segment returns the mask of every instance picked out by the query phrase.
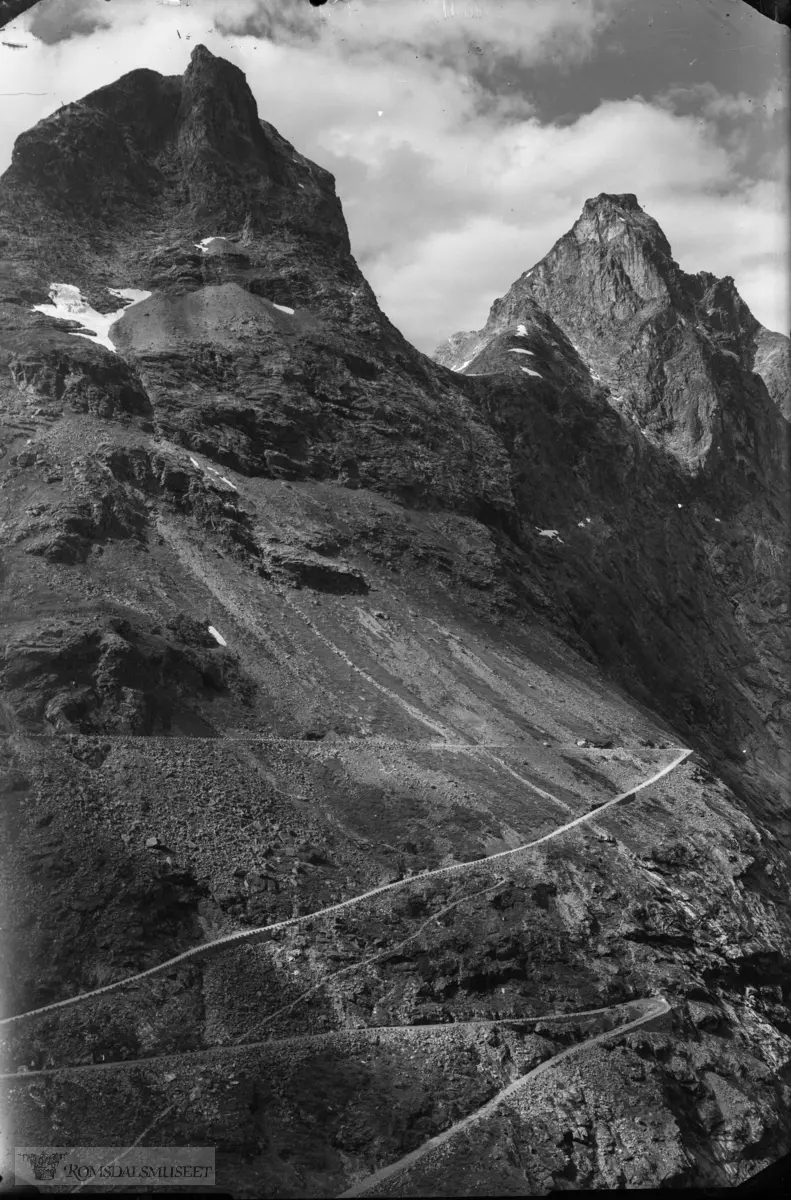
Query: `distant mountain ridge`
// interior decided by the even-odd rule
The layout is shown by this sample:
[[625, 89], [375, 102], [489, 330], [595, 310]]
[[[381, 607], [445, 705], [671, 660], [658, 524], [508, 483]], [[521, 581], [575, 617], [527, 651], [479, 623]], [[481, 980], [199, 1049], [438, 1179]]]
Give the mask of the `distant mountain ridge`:
[[[518, 278], [505, 296], [493, 303], [485, 328], [476, 334], [457, 335], [435, 351], [434, 359], [458, 370], [474, 348], [475, 356], [463, 369], [478, 372], [477, 357], [493, 338], [524, 317], [534, 317], [536, 305], [557, 323], [607, 388], [614, 402], [691, 471], [711, 470], [721, 457], [724, 471], [732, 473], [744, 450], [755, 460], [753, 467], [781, 481], [787, 479], [788, 430], [776, 422], [775, 413], [791, 418], [789, 338], [763, 328], [748, 309], [730, 277], [719, 280], [705, 271], [693, 276], [681, 271], [658, 224], [640, 208], [635, 195], [601, 195], [586, 202], [580, 218], [539, 263]], [[764, 390], [748, 378], [755, 373], [764, 384]]]

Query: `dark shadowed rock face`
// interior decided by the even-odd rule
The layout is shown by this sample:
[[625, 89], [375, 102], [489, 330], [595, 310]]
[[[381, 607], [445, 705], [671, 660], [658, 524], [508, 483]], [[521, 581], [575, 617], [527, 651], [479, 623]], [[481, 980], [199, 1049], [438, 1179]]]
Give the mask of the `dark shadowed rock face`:
[[[448, 504], [474, 514], [497, 511], [505, 523], [514, 516], [503, 450], [466, 401], [387, 321], [350, 253], [348, 235], [331, 174], [304, 158], [259, 115], [244, 76], [237, 68], [198, 46], [182, 79], [140, 69], [53, 114], [19, 138], [3, 186], [0, 244], [0, 302], [16, 337], [4, 352], [13, 377], [23, 379], [31, 400], [49, 400], [61, 377], [82, 394], [90, 392], [90, 345], [29, 306], [46, 302], [52, 282], [73, 284], [100, 313], [119, 308], [108, 288], [135, 287], [153, 292], [152, 299], [122, 318], [113, 333], [126, 361], [117, 362], [118, 377], [132, 373], [122, 408], [134, 407], [132, 391], [142, 385], [153, 402], [155, 430], [243, 472], [292, 478], [335, 478], [348, 471], [360, 486], [375, 486], [408, 502]], [[395, 452], [394, 441], [415, 447], [410, 455]]]
[[[484, 330], [454, 335], [433, 362], [410, 347], [382, 313], [353, 258], [333, 179], [261, 120], [242, 73], [199, 46], [182, 78], [137, 71], [57, 112], [21, 137], [0, 188], [0, 839], [9, 1011], [20, 1013], [127, 977], [222, 935], [304, 915], [310, 919], [255, 945], [150, 976], [142, 983], [2, 1029], [7, 1069], [87, 1068], [12, 1086], [17, 1135], [27, 1145], [124, 1145], [153, 1127], [163, 1143], [216, 1145], [219, 1184], [236, 1195], [329, 1196], [423, 1144], [559, 1051], [619, 1027], [647, 997], [667, 996], [673, 1016], [557, 1064], [512, 1107], [469, 1129], [478, 1175], [452, 1139], [409, 1186], [430, 1194], [733, 1183], [788, 1149], [789, 1036], [788, 599], [785, 450], [789, 341], [760, 327], [728, 281], [681, 273], [659, 228], [631, 196], [598, 196], [547, 257], [494, 305]], [[324, 916], [326, 906], [408, 877], [404, 888]], [[483, 862], [595, 813], [594, 819], [518, 855]], [[93, 1073], [90, 1064], [169, 1055], [169, 1060]], [[700, 752], [664, 776], [682, 746]]]
[[259, 120], [255, 102], [241, 70], [198, 46], [183, 77], [165, 77], [146, 69], [135, 70], [116, 82], [62, 108], [18, 138], [5, 180], [6, 193], [27, 207], [34, 195], [50, 209], [62, 210], [68, 221], [99, 218], [110, 225], [138, 226], [167, 214], [169, 227], [236, 233], [247, 221], [248, 231], [285, 227], [317, 237], [325, 247], [349, 254], [348, 234], [330, 174], [307, 162], [272, 126]]

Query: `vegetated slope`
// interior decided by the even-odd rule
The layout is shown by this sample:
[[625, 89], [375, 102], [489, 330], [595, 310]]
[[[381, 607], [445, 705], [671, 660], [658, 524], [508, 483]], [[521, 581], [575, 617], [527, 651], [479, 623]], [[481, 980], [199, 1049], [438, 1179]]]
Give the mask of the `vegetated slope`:
[[[353, 260], [332, 179], [259, 120], [243, 75], [199, 46], [183, 79], [136, 71], [23, 134], [0, 188], [2, 337], [2, 784], [8, 1013], [19, 1013], [117, 981], [225, 933], [314, 912], [407, 873], [476, 860], [530, 842], [655, 775], [687, 745], [708, 754], [708, 770], [689, 761], [592, 821], [506, 862], [415, 883], [247, 947], [9, 1028], [6, 1070], [64, 1068], [59, 1074], [11, 1080], [6, 1155], [14, 1144], [123, 1144], [143, 1134], [164, 1144], [217, 1144], [219, 1183], [239, 1195], [335, 1195], [477, 1109], [520, 1073], [607, 1026], [573, 1013], [666, 995], [673, 1024], [561, 1060], [508, 1161], [509, 1135], [495, 1114], [489, 1190], [519, 1175], [525, 1186], [738, 1181], [786, 1149], [789, 939], [786, 870], [771, 726], [759, 725], [763, 691], [728, 691], [727, 654], [773, 654], [734, 618], [722, 574], [711, 573], [710, 622], [730, 621], [691, 648], [680, 580], [708, 545], [690, 523], [646, 545], [636, 481], [659, 508], [690, 471], [617, 414], [543, 303], [532, 302], [536, 358], [554, 337], [559, 355], [534, 369], [469, 379], [419, 355], [384, 318]], [[670, 654], [686, 687], [711, 687], [723, 717], [685, 715], [666, 678]], [[109, 330], [114, 351], [84, 336], [96, 314], [118, 311], [126, 289], [145, 294]], [[571, 554], [569, 531], [552, 518], [584, 500], [594, 533]], [[568, 1012], [568, 1024], [461, 1031], [457, 1021], [532, 1018]], [[726, 763], [727, 729], [752, 725], [756, 752]], [[636, 602], [639, 571], [651, 568], [658, 591]], [[646, 631], [645, 659], [636, 658], [638, 619]], [[301, 1041], [244, 1048], [267, 1035]], [[752, 504], [772, 515], [760, 480]], [[623, 589], [635, 618], [611, 599]], [[757, 589], [775, 578], [759, 563]]]

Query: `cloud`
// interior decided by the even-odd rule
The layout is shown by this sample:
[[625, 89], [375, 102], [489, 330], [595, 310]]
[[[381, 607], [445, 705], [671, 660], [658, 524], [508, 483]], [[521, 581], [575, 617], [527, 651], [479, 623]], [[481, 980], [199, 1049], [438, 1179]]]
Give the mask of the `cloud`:
[[113, 14], [102, 0], [41, 0], [33, 9], [28, 20], [28, 28], [31, 35], [49, 45], [78, 36], [85, 36], [101, 28], [109, 28], [112, 24]]
[[[788, 328], [782, 249], [786, 244], [785, 189], [780, 179], [754, 180], [739, 175], [739, 149], [719, 140], [716, 126], [696, 116], [679, 117], [644, 99], [607, 102], [569, 124], [539, 124], [534, 118], [505, 124], [478, 113], [461, 95], [449, 118], [448, 105], [434, 93], [421, 95], [422, 128], [413, 140], [432, 152], [420, 155], [393, 146], [372, 160], [363, 141], [343, 135], [330, 161], [342, 196], [352, 193], [356, 202], [346, 210], [354, 247], [386, 311], [411, 341], [426, 351], [456, 329], [481, 327], [491, 303], [522, 272], [539, 260], [578, 216], [584, 200], [603, 191], [636, 193], [644, 208], [661, 223], [683, 268], [733, 275], [758, 318], [774, 328]], [[318, 158], [328, 135], [316, 132]]]
[[652, 213], [664, 228], [673, 248], [675, 257], [687, 271], [708, 270], [719, 276], [732, 275], [744, 300], [759, 320], [769, 328], [788, 333], [790, 328], [787, 187], [779, 181], [758, 180], [713, 197], [702, 194], [665, 196], [653, 206]]
[[613, 12], [623, 7], [625, 0], [396, 0], [346, 0], [313, 10], [302, 0], [240, 0], [225, 7], [217, 19], [218, 28], [228, 35], [273, 37], [280, 42], [303, 45], [308, 35], [326, 48], [343, 45], [344, 55], [383, 61], [408, 61], [408, 56], [426, 56], [442, 61], [465, 59], [473, 43], [491, 69], [496, 68], [503, 55], [526, 65], [551, 56], [559, 62], [573, 63], [591, 52], [597, 33], [609, 23]]
[[737, 94], [720, 92], [711, 82], [683, 86], [676, 85], [655, 96], [655, 102], [670, 111], [681, 114], [696, 112], [708, 119], [737, 121], [754, 118], [761, 109], [764, 116], [771, 117], [787, 111], [789, 97], [787, 79], [780, 75], [768, 83], [759, 94], [751, 94], [741, 91]]
[[[577, 217], [586, 198], [603, 191], [636, 193], [643, 207], [661, 223], [683, 268], [731, 275], [760, 320], [773, 328], [789, 329], [784, 277], [787, 154], [779, 131], [782, 87], [763, 84], [754, 98], [744, 86], [732, 95], [709, 86], [667, 89], [661, 96], [610, 100], [572, 119], [540, 123], [525, 89], [510, 85], [521, 76], [507, 64], [570, 63], [596, 49], [598, 32], [615, 9], [615, 1], [477, 0], [482, 18], [457, 15], [476, 8], [476, 0], [454, 0], [455, 17], [443, 15], [443, 0], [351, 0], [314, 9], [302, 0], [204, 0], [178, 6], [135, 0], [73, 2], [61, 31], [69, 40], [33, 42], [28, 52], [1, 59], [6, 91], [51, 91], [51, 96], [15, 98], [13, 110], [0, 107], [0, 165], [8, 161], [13, 137], [59, 106], [144, 65], [167, 74], [181, 73], [198, 41], [244, 69], [263, 116], [302, 151], [335, 174], [355, 253], [386, 312], [412, 342], [428, 352], [452, 331], [482, 326], [492, 300], [544, 254]], [[112, 23], [80, 34], [74, 22], [94, 18], [98, 9], [112, 12]]]

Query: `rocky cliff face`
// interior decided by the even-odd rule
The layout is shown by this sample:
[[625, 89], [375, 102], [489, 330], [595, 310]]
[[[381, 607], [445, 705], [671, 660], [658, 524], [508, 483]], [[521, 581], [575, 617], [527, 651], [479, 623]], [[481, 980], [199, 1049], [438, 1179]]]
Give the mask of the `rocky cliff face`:
[[[119, 307], [107, 287], [148, 289], [153, 297], [120, 320], [115, 339], [125, 361], [116, 408], [147, 416], [143, 392], [152, 406], [153, 429], [188, 449], [208, 453], [228, 467], [271, 477], [327, 479], [343, 473], [363, 487], [377, 483], [390, 494], [436, 501], [475, 515], [495, 509], [506, 521], [513, 507], [502, 448], [459, 393], [452, 391], [384, 318], [350, 253], [347, 230], [330, 174], [303, 158], [270, 126], [258, 119], [252, 96], [239, 69], [199, 47], [182, 79], [139, 70], [54, 114], [19, 139], [4, 183], [5, 259], [2, 268], [6, 326], [5, 359], [33, 402], [52, 404], [78, 390], [86, 402], [107, 358], [29, 310], [30, 304], [46, 303], [53, 280], [78, 287], [86, 300], [106, 313]], [[444, 399], [440, 407], [424, 404], [427, 386]], [[393, 454], [393, 438], [412, 447], [410, 455]]]
[[[782, 729], [788, 715], [783, 516], [787, 341], [758, 327], [729, 282], [681, 274], [660, 231], [629, 196], [591, 200], [574, 230], [494, 308], [484, 331], [456, 335], [433, 363], [409, 346], [381, 312], [354, 261], [332, 179], [261, 120], [241, 72], [199, 47], [182, 79], [138, 70], [23, 134], [0, 188], [1, 759], [8, 1013], [19, 1014], [116, 982], [225, 934], [300, 918], [264, 941], [197, 957], [128, 988], [3, 1026], [13, 1144], [122, 1144], [152, 1129], [163, 1144], [216, 1145], [219, 1184], [236, 1195], [331, 1196], [416, 1149], [556, 1054], [616, 1030], [661, 993], [669, 1016], [566, 1058], [442, 1149], [442, 1181], [428, 1164], [377, 1189], [465, 1191], [470, 1151], [487, 1167], [475, 1185], [485, 1191], [738, 1182], [787, 1149], [789, 1010], [788, 816]], [[403, 887], [325, 915], [328, 905], [402, 878]], [[699, 752], [663, 776], [683, 746]]]
[[[641, 210], [634, 195], [602, 195], [585, 203], [581, 217], [543, 260], [516, 281], [506, 296], [494, 303], [484, 333], [486, 341], [512, 326], [532, 300], [573, 339], [575, 347], [608, 389], [615, 406], [633, 419], [647, 436], [666, 449], [692, 474], [705, 473], [729, 488], [741, 482], [748, 487], [758, 471], [763, 479], [782, 486], [788, 467], [788, 433], [777, 424], [777, 411], [788, 421], [788, 339], [763, 329], [743, 302], [730, 278], [719, 280], [705, 272], [689, 277], [673, 261], [669, 245], [657, 223]], [[434, 357], [457, 368], [458, 362], [445, 346]]]
[[776, 816], [787, 812], [788, 634], [788, 391], [789, 339], [761, 328], [737, 293], [732, 280], [683, 273], [673, 260], [665, 236], [632, 196], [601, 196], [587, 202], [575, 226], [493, 306], [483, 330], [456, 336], [436, 351], [435, 359], [470, 378], [467, 390], [502, 433], [516, 468], [515, 496], [520, 516], [558, 530], [552, 579], [556, 603], [625, 682], [721, 759], [741, 760], [743, 785], [757, 804], [773, 796]]

